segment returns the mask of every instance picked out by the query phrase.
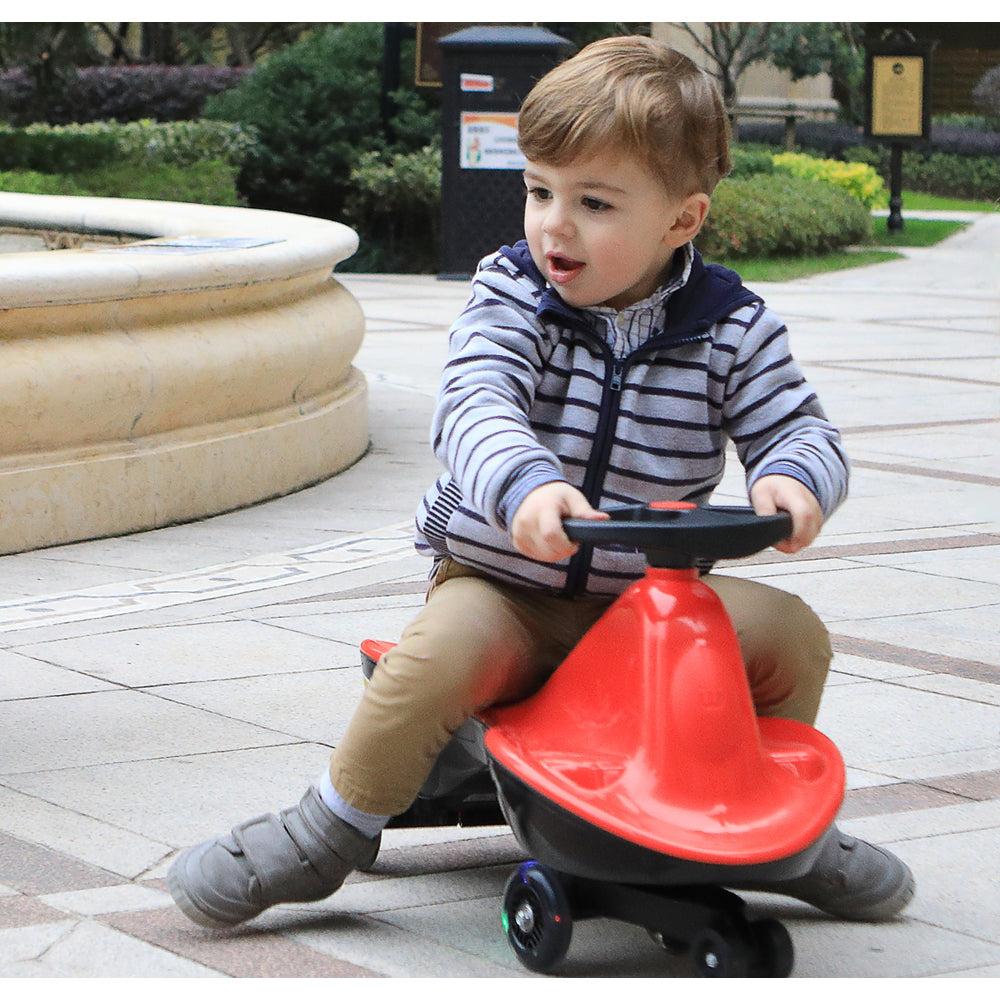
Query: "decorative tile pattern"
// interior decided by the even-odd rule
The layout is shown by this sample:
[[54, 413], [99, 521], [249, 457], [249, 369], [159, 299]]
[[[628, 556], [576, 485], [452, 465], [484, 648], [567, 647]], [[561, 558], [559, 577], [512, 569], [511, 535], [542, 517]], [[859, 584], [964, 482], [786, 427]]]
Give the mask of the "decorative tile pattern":
[[[505, 947], [498, 912], [505, 879], [524, 852], [505, 828], [387, 831], [380, 860], [327, 901], [271, 910], [245, 928], [211, 933], [188, 922], [167, 898], [165, 873], [178, 848], [257, 812], [289, 804], [326, 758], [358, 696], [354, 640], [397, 628], [422, 598], [427, 563], [411, 555], [412, 507], [438, 468], [425, 440], [451, 319], [464, 303], [468, 289], [425, 276], [341, 275], [365, 308], [368, 332], [357, 362], [370, 382], [373, 448], [354, 468], [301, 494], [193, 525], [0, 559], [5, 598], [0, 606], [0, 747], [0, 976], [265, 978], [516, 977], [527, 975]], [[1000, 878], [993, 860], [1000, 837], [1000, 741], [996, 636], [1000, 634], [999, 513], [996, 502], [1000, 451], [996, 319], [1000, 216], [989, 215], [960, 237], [905, 261], [768, 287], [766, 298], [788, 322], [796, 354], [844, 434], [855, 468], [852, 496], [816, 545], [794, 557], [764, 552], [735, 570], [807, 595], [828, 622], [838, 656], [823, 712], [845, 754], [851, 781], [840, 820], [846, 830], [890, 846], [916, 871], [918, 892], [904, 919], [883, 925], [842, 924], [780, 897], [752, 895], [750, 906], [786, 921], [795, 943], [798, 974], [812, 977], [917, 976], [1000, 977]], [[579, 920], [563, 975], [570, 977], [688, 976], [684, 961], [662, 954], [639, 927]], [[732, 462], [719, 502], [742, 502], [742, 475]]]

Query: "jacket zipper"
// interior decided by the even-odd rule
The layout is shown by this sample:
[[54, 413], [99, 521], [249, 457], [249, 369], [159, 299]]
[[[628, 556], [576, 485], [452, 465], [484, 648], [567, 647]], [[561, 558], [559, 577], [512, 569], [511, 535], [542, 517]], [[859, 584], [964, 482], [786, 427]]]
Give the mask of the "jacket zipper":
[[[623, 359], [611, 357], [610, 372], [606, 379], [601, 405], [601, 413], [594, 439], [595, 447], [586, 473], [581, 491], [592, 506], [596, 507], [600, 496], [614, 439], [625, 373], [635, 358], [649, 348], [659, 346], [654, 338], [642, 345]], [[582, 544], [569, 563], [563, 595], [567, 597], [575, 597], [582, 591], [590, 568], [593, 546]], [[706, 339], [708, 333], [700, 332], [686, 337], [670, 338], [670, 346], [677, 346]], [[611, 349], [603, 341], [601, 345], [606, 355], [611, 355]]]
[[[595, 447], [588, 465], [581, 491], [592, 506], [596, 506], [600, 494], [613, 441], [621, 397], [624, 374], [628, 366], [628, 359], [612, 358], [610, 372], [606, 380], [601, 402], [600, 416], [594, 439]], [[582, 589], [589, 571], [593, 547], [588, 544], [581, 544], [579, 549], [570, 560], [563, 594], [568, 597], [576, 596]], [[611, 353], [607, 345], [603, 345], [607, 354]]]

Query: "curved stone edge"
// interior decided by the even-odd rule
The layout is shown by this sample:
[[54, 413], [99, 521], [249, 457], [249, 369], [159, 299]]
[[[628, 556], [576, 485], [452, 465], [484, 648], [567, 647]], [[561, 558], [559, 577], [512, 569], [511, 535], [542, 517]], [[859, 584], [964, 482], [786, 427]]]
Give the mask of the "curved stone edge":
[[[33, 337], [45, 339], [47, 358], [58, 357], [65, 341], [67, 358], [78, 356], [82, 336], [99, 352], [111, 338], [136, 342], [136, 317], [151, 316], [166, 329], [190, 334], [198, 304], [207, 302], [212, 319], [203, 329], [219, 329], [219, 297], [232, 302], [242, 324], [248, 323], [246, 301], [255, 300], [253, 321], [265, 332], [289, 314], [310, 323], [308, 337], [292, 336], [293, 328], [274, 329], [274, 358], [264, 346], [257, 370], [281, 371], [288, 385], [298, 362], [303, 374], [290, 392], [236, 392], [230, 379], [206, 423], [202, 407], [190, 406], [195, 420], [143, 435], [118, 432], [77, 445], [50, 436], [24, 453], [4, 453], [0, 438], [0, 554], [150, 529], [207, 517], [296, 491], [334, 475], [355, 462], [368, 448], [367, 389], [363, 375], [350, 363], [363, 338], [364, 321], [359, 305], [330, 272], [358, 246], [355, 232], [337, 223], [280, 213], [167, 203], [0, 194], [0, 223], [16, 227], [132, 233], [140, 242], [104, 250], [90, 248], [2, 255], [0, 269], [5, 295], [0, 317], [0, 366], [5, 345], [24, 351], [17, 337], [20, 316]], [[149, 386], [159, 384], [160, 393], [179, 393], [180, 376], [164, 377], [171, 367], [151, 368], [133, 404], [138, 414], [149, 405]], [[231, 330], [226, 338], [215, 337], [216, 350], [232, 351], [232, 372], [243, 373], [249, 344], [269, 343], [270, 336], [234, 337]], [[329, 303], [328, 318], [320, 322], [308, 302]], [[225, 247], [184, 249], [188, 238]], [[246, 413], [245, 398], [259, 396], [261, 409]], [[200, 391], [213, 392], [214, 379], [206, 374]], [[80, 331], [73, 328], [75, 314], [88, 317]], [[37, 392], [45, 400], [44, 366]], [[107, 321], [94, 326], [93, 317], [106, 312]], [[288, 309], [288, 303], [301, 300], [304, 307]], [[48, 397], [58, 413], [56, 391]], [[317, 338], [330, 346], [317, 351]]]
[[[358, 236], [351, 228], [336, 222], [272, 211], [126, 199], [86, 198], [0, 193], [0, 224], [40, 229], [133, 234], [136, 241], [119, 247], [4, 254], [5, 308], [15, 308], [100, 301], [228, 287], [255, 281], [283, 280], [321, 268], [331, 269], [357, 251]], [[260, 239], [260, 245], [191, 254], [158, 252], [154, 244], [186, 237]]]
[[40, 467], [0, 471], [0, 555], [86, 540], [132, 533], [201, 519], [285, 495], [324, 480], [353, 464], [367, 449], [367, 386], [362, 374], [352, 369], [352, 376], [344, 391], [305, 414], [298, 408], [203, 431], [200, 437], [176, 433], [143, 440], [124, 448], [89, 449], [80, 455], [63, 454]]

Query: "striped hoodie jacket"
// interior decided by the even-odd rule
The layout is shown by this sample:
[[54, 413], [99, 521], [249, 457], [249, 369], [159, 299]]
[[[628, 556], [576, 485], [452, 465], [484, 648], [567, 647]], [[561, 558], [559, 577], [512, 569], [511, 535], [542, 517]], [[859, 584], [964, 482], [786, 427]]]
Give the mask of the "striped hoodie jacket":
[[706, 503], [723, 474], [726, 439], [731, 439], [746, 471], [748, 488], [761, 475], [779, 473], [797, 478], [814, 493], [827, 517], [846, 497], [848, 468], [839, 438], [790, 353], [785, 325], [728, 269], [704, 263], [690, 244], [678, 253], [671, 279], [652, 296], [619, 313], [607, 308], [576, 309], [567, 305], [545, 281], [523, 241], [483, 259], [476, 272], [469, 303], [451, 329], [449, 354], [432, 423], [432, 447], [446, 470], [426, 494], [416, 516], [416, 549], [437, 559], [447, 556], [504, 580], [570, 596], [583, 592], [616, 595], [645, 571], [644, 557], [636, 551], [584, 546], [571, 559], [550, 565], [525, 558], [514, 549], [506, 529], [519, 504], [534, 487], [561, 479], [579, 488], [596, 509], [661, 499]]

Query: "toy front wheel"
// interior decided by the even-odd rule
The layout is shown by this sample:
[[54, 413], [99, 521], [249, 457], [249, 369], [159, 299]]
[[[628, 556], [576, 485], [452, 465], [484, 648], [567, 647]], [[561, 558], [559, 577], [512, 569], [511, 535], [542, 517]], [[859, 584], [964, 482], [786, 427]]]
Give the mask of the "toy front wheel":
[[566, 895], [557, 875], [544, 866], [531, 861], [521, 864], [508, 881], [502, 902], [502, 920], [508, 943], [523, 966], [535, 972], [545, 972], [552, 968], [564, 958], [568, 950], [572, 934], [572, 916]]
[[692, 943], [691, 953], [697, 975], [706, 978], [738, 978], [751, 977], [784, 978], [790, 976], [794, 963], [793, 945], [787, 930], [778, 920], [764, 919], [748, 923], [740, 921], [718, 921], [705, 928]]
[[750, 975], [750, 949], [743, 935], [728, 927], [721, 925], [710, 925], [703, 930], [691, 944], [691, 955], [697, 976], [704, 978], [743, 978]]
[[768, 918], [750, 923], [750, 933], [755, 953], [755, 975], [762, 977], [785, 978], [791, 975], [794, 964], [794, 950], [792, 940], [785, 926], [776, 919]]

